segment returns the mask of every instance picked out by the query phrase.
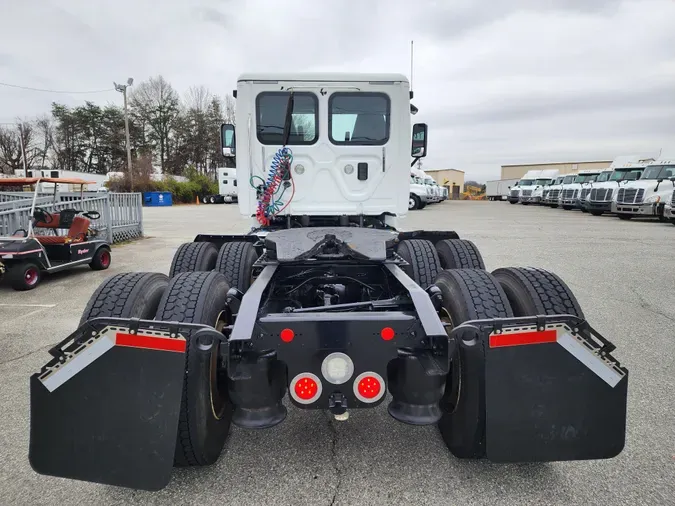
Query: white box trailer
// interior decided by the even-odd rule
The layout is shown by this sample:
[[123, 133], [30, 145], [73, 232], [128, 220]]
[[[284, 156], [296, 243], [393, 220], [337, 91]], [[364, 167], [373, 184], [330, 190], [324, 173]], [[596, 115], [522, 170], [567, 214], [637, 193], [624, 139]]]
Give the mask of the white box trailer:
[[515, 185], [519, 181], [518, 177], [514, 179], [507, 179], [487, 181], [486, 184], [486, 196], [488, 200], [498, 201], [502, 200], [506, 200], [509, 194], [510, 187]]

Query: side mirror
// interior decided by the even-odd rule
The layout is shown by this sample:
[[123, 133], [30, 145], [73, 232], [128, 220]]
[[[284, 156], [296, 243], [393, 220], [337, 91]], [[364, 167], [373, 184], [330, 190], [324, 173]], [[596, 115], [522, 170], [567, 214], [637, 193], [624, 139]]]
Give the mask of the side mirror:
[[675, 182], [675, 176], [672, 176], [668, 179], [672, 182]]
[[412, 134], [412, 143], [411, 156], [414, 158], [421, 158], [427, 156], [427, 133], [428, 129], [427, 124], [422, 123], [418, 123], [413, 125]]
[[221, 144], [222, 152], [223, 156], [228, 157], [235, 157], [235, 129], [234, 125], [230, 124], [221, 124]]
[[657, 181], [657, 183], [659, 183], [663, 182], [664, 179], [662, 178], [658, 178]]

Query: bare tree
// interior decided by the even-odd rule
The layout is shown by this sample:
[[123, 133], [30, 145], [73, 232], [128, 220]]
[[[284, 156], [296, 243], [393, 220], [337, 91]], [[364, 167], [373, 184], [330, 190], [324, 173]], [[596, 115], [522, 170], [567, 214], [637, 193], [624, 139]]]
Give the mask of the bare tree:
[[40, 139], [40, 147], [38, 151], [38, 156], [40, 160], [40, 164], [43, 168], [47, 166], [47, 160], [50, 156], [50, 152], [54, 146], [54, 124], [52, 118], [47, 115], [43, 115], [37, 119], [35, 123], [37, 137]]
[[12, 174], [18, 170], [22, 170], [24, 166], [23, 157], [25, 153], [25, 167], [29, 170], [33, 167], [38, 156], [38, 151], [35, 147], [33, 142], [34, 134], [33, 125], [28, 122], [20, 122], [16, 128], [0, 127], [0, 165], [4, 174]]
[[160, 165], [163, 171], [170, 153], [171, 134], [177, 121], [180, 111], [180, 101], [178, 95], [171, 85], [161, 75], [152, 78], [139, 84], [131, 93], [130, 102], [133, 115], [137, 117], [140, 123], [147, 125], [149, 130], [147, 134], [148, 139], [159, 151], [159, 157]]

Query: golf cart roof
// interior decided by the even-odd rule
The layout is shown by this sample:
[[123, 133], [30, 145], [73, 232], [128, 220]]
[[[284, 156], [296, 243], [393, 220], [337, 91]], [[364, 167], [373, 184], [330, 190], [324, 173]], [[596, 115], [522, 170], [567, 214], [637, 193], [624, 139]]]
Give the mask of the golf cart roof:
[[0, 186], [20, 186], [33, 185], [39, 182], [43, 182], [61, 184], [83, 185], [96, 184], [94, 181], [88, 181], [77, 178], [0, 178]]

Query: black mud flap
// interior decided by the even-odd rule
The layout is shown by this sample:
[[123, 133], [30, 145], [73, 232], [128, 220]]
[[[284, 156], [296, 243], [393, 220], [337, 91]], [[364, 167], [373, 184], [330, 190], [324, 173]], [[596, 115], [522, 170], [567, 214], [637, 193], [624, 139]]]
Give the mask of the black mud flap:
[[485, 457], [494, 462], [528, 462], [559, 461], [613, 458], [623, 450], [625, 438], [628, 372], [611, 356], [614, 346], [596, 332], [584, 321], [572, 316], [548, 316], [468, 322], [454, 329], [452, 334], [457, 340], [462, 360], [461, 367], [466, 369], [460, 394], [466, 393], [468, 398], [457, 404], [465, 412], [452, 415], [461, 417], [465, 428], [468, 420], [478, 421], [478, 432], [471, 435], [480, 438]]
[[86, 323], [67, 339], [49, 351], [55, 358], [30, 378], [30, 437], [29, 458], [32, 469], [41, 474], [138, 489], [157, 490], [167, 485], [171, 476], [176, 440], [184, 372], [186, 341], [180, 332], [189, 325], [147, 321], [99, 318]]

